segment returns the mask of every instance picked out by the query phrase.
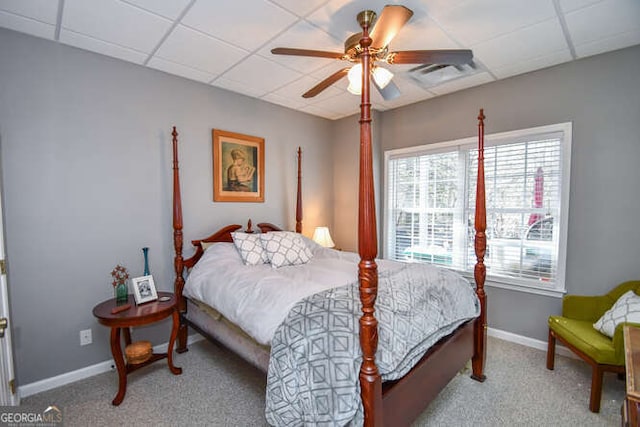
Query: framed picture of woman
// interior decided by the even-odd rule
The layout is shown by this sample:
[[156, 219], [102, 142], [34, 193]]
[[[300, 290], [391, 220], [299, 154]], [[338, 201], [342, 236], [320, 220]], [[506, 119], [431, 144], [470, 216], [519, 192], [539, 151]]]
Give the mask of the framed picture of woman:
[[225, 131], [213, 128], [213, 181], [214, 185], [213, 200], [221, 202], [264, 202], [264, 138]]

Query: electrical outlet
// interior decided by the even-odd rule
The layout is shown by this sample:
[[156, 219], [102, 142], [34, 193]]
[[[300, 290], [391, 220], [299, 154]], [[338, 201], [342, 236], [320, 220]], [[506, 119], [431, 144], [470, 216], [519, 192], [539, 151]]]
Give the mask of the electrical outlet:
[[92, 331], [91, 329], [87, 329], [85, 330], [81, 330], [80, 333], [80, 345], [83, 346], [88, 345], [92, 343]]

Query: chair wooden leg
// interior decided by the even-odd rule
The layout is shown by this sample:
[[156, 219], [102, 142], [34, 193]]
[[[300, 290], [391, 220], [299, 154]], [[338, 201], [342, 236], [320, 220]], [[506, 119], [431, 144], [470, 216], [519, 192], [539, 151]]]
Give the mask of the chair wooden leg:
[[598, 365], [594, 365], [593, 368], [591, 389], [589, 409], [592, 411], [590, 412], [598, 413], [600, 409], [601, 397], [602, 392], [603, 376], [604, 371]]
[[555, 335], [551, 329], [549, 329], [548, 341], [547, 358], [547, 369], [552, 370], [554, 369], [555, 353], [556, 340]]

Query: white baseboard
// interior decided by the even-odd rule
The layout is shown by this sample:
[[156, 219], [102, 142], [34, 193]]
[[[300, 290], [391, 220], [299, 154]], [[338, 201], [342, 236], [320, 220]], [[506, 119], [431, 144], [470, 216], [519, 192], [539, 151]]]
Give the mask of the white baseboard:
[[[115, 369], [113, 359], [53, 377], [17, 387], [20, 398], [24, 398], [38, 393], [46, 391], [77, 381], [82, 380]], [[523, 336], [493, 328], [488, 328], [488, 335], [500, 339], [522, 345], [546, 351], [547, 347], [547, 342]], [[563, 356], [577, 358], [574, 354], [564, 346], [556, 345], [556, 353]], [[188, 337], [188, 343], [189, 345], [204, 339], [200, 334], [193, 334]], [[154, 346], [154, 352], [166, 352], [169, 342]]]
[[[505, 331], [493, 328], [488, 328], [487, 333], [490, 336], [525, 346], [538, 349], [547, 352], [547, 342], [531, 338]], [[579, 358], [567, 348], [558, 343], [556, 344], [556, 354], [576, 359]]]
[[[32, 395], [53, 389], [73, 382], [82, 380], [115, 369], [114, 361], [111, 359], [90, 366], [42, 380], [24, 385], [18, 387], [18, 393], [21, 399]], [[189, 345], [204, 339], [200, 334], [193, 334], [188, 337], [188, 345]], [[168, 342], [153, 347], [153, 351], [157, 353], [167, 352]]]

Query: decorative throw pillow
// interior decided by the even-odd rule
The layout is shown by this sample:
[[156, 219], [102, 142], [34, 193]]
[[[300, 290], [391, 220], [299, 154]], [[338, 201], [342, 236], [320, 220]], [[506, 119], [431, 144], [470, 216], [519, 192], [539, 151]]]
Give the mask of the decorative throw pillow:
[[302, 238], [299, 234], [292, 232], [270, 232], [268, 233], [260, 234], [263, 246], [266, 251], [270, 262], [274, 268], [290, 265], [306, 264], [313, 256], [311, 251], [304, 242]]
[[634, 291], [630, 290], [621, 296], [615, 303], [593, 326], [602, 333], [612, 338], [613, 336], [617, 325], [624, 322], [640, 323], [640, 296], [636, 295]]
[[263, 247], [260, 237], [260, 234], [252, 234], [241, 232], [233, 232], [231, 234], [235, 245], [245, 265], [256, 265], [269, 263], [269, 259], [266, 252]]

